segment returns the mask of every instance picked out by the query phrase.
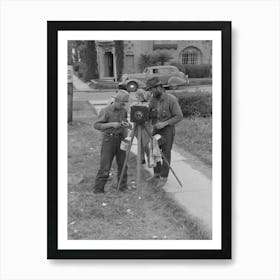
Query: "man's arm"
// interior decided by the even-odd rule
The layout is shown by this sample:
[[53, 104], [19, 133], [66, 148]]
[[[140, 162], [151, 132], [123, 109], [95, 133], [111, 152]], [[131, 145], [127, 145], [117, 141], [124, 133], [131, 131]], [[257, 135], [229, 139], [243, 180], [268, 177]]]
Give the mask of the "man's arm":
[[174, 125], [181, 121], [183, 119], [183, 115], [180, 106], [176, 97], [172, 98], [170, 102], [171, 102], [170, 107], [172, 117], [166, 121], [168, 125]]
[[98, 120], [94, 123], [94, 128], [98, 130], [103, 131], [108, 128], [112, 128], [110, 127], [116, 128], [120, 127], [121, 124], [117, 122], [108, 122], [108, 117], [107, 113], [106, 108], [103, 108], [100, 112], [98, 116]]

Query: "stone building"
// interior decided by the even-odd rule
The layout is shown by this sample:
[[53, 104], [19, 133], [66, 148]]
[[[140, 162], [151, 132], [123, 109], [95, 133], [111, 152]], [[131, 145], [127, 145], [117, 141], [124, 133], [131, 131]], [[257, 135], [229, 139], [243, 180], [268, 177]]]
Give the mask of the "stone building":
[[[172, 61], [184, 64], [212, 64], [212, 41], [206, 40], [187, 41], [179, 40], [149, 41], [139, 40], [133, 40], [129, 41], [124, 41], [124, 60], [123, 73], [136, 73], [141, 72], [138, 65], [139, 57], [143, 54], [151, 54], [163, 51], [168, 53], [173, 57]], [[117, 80], [116, 50], [114, 41], [96, 41], [97, 58], [98, 70], [100, 79]]]

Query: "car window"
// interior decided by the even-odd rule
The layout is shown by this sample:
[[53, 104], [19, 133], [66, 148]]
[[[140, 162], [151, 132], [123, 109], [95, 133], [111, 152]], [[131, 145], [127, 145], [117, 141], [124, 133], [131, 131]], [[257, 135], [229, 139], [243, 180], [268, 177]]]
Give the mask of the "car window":
[[157, 68], [155, 69], [150, 69], [152, 70], [151, 73], [154, 74], [158, 74], [159, 72]]

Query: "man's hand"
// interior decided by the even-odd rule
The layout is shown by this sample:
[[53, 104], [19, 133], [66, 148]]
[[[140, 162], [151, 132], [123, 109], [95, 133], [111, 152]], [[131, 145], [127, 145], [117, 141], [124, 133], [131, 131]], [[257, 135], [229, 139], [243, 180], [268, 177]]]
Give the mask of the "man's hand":
[[112, 122], [111, 121], [110, 126], [114, 128], [118, 128], [121, 127], [121, 123], [117, 122]]
[[159, 122], [155, 124], [154, 127], [155, 128], [159, 130], [163, 128], [169, 124], [166, 122]]

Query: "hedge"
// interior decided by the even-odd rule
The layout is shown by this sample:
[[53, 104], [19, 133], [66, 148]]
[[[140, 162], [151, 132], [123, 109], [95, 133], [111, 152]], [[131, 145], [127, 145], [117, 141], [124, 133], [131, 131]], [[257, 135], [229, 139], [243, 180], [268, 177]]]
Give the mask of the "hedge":
[[172, 62], [171, 65], [177, 66], [176, 67], [190, 78], [202, 78], [211, 77], [212, 75], [212, 65], [208, 64], [183, 64], [176, 62]]
[[178, 99], [178, 101], [182, 111], [184, 117], [188, 118], [193, 117], [207, 117], [212, 115], [212, 94], [207, 93], [198, 93], [194, 95], [180, 95], [174, 94]]

